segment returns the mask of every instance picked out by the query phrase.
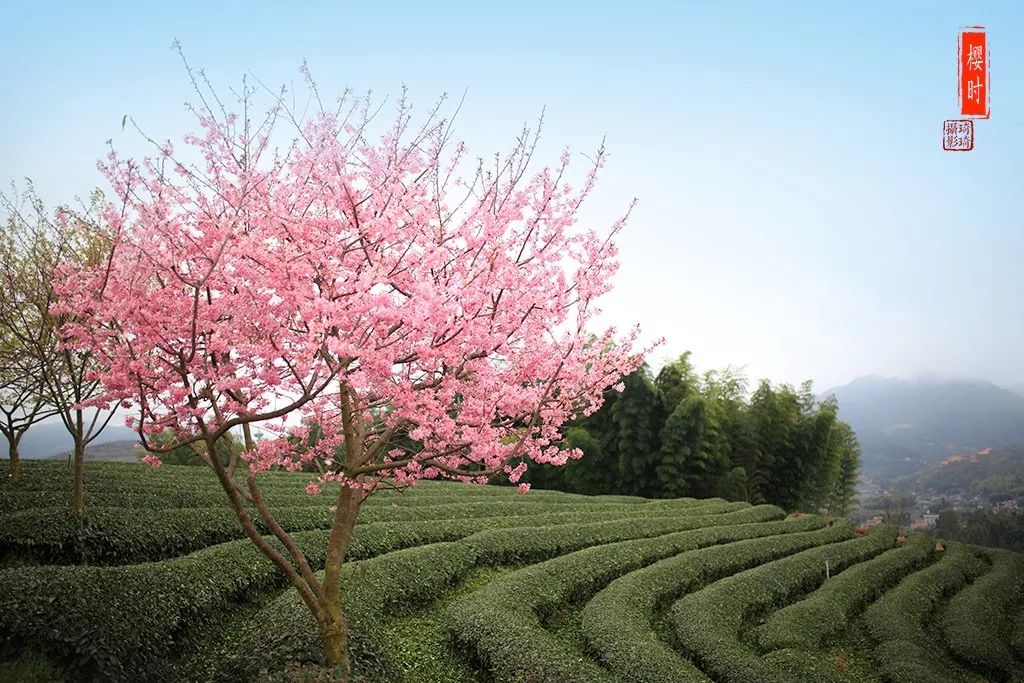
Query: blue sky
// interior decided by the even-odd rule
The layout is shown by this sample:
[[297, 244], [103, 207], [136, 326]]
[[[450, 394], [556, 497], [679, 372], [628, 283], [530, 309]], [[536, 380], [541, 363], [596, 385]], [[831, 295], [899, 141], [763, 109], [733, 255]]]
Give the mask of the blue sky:
[[[605, 307], [607, 320], [623, 327], [639, 322], [648, 338], [666, 337], [654, 364], [691, 348], [700, 368], [745, 364], [750, 375], [795, 383], [810, 377], [822, 390], [864, 374], [977, 376], [1001, 383], [1024, 383], [1024, 278], [1020, 270], [1024, 242], [1024, 12], [1018, 3], [717, 3], [491, 3], [375, 3], [161, 3], [5, 3], [0, 11], [0, 93], [0, 182], [32, 177], [45, 200], [58, 204], [103, 183], [94, 167], [109, 137], [121, 151], [143, 151], [136, 133], [121, 130], [122, 115], [130, 114], [151, 136], [179, 140], [192, 123], [183, 105], [192, 92], [171, 42], [180, 39], [189, 59], [225, 91], [249, 71], [268, 83], [298, 82], [298, 65], [306, 59], [325, 94], [348, 86], [394, 97], [404, 83], [422, 110], [443, 92], [468, 95], [458, 119], [458, 134], [480, 155], [507, 148], [520, 128], [547, 107], [541, 158], [554, 161], [561, 146], [590, 153], [606, 135], [611, 161], [585, 218], [608, 224], [634, 195], [641, 201], [620, 242], [623, 265]], [[955, 154], [941, 151], [941, 121], [957, 115], [955, 54], [957, 29], [968, 24], [986, 25], [992, 52], [992, 119], [977, 123], [975, 151]]]

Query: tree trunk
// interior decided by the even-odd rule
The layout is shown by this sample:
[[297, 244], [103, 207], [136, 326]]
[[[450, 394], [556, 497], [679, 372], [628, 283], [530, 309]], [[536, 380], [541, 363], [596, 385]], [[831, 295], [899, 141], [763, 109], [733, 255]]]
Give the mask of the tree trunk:
[[349, 631], [341, 610], [341, 605], [337, 602], [323, 617], [320, 624], [321, 633], [327, 662], [331, 665], [340, 669], [342, 676], [342, 681], [348, 681], [351, 676], [351, 667], [349, 659], [348, 646]]
[[337, 506], [326, 553], [323, 601], [321, 608], [320, 628], [326, 656], [328, 663], [341, 669], [344, 680], [348, 681], [351, 673], [348, 649], [349, 630], [343, 614], [341, 599], [341, 571], [361, 503], [364, 497], [362, 491], [342, 486], [337, 499]]
[[72, 512], [75, 516], [80, 517], [84, 515], [84, 467], [85, 445], [80, 439], [76, 439], [74, 447], [74, 488], [72, 508]]
[[15, 439], [9, 439], [9, 457], [10, 463], [9, 480], [12, 484], [17, 483], [20, 477], [21, 469], [21, 462], [18, 447], [21, 436], [19, 433]]

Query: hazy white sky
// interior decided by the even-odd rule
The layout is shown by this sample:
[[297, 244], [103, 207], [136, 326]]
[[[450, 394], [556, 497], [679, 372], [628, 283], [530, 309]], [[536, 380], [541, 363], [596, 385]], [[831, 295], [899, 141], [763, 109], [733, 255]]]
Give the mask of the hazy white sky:
[[[641, 201], [620, 243], [623, 266], [605, 306], [607, 320], [625, 328], [638, 321], [648, 338], [666, 337], [654, 364], [692, 348], [699, 368], [745, 365], [750, 375], [795, 383], [811, 377], [820, 390], [864, 374], [972, 376], [1004, 383], [1024, 382], [1024, 279], [1019, 268], [1024, 250], [1024, 12], [1017, 3], [989, 3], [969, 11], [966, 3], [777, 4], [669, 3], [499, 3], [342, 3], [279, 5], [175, 2], [150, 10], [133, 3], [23, 3], [5, 3], [0, 11], [0, 93], [0, 181], [32, 177], [46, 200], [58, 204], [103, 183], [94, 167], [109, 137], [124, 151], [142, 150], [136, 135], [121, 131], [122, 115], [131, 114], [153, 137], [179, 140], [191, 123], [182, 105], [190, 96], [189, 83], [169, 44], [180, 38], [190, 59], [225, 90], [249, 70], [268, 83], [296, 81], [304, 57], [327, 94], [348, 86], [393, 95], [406, 83], [413, 101], [425, 109], [441, 92], [468, 93], [457, 128], [476, 154], [506, 149], [523, 124], [547, 107], [542, 158], [554, 161], [561, 146], [590, 153], [606, 134], [611, 159], [586, 218], [607, 223], [636, 195]], [[966, 24], [987, 25], [992, 49], [992, 120], [977, 123], [976, 150], [958, 155], [941, 151], [941, 121], [957, 115], [955, 59], [957, 29]]]

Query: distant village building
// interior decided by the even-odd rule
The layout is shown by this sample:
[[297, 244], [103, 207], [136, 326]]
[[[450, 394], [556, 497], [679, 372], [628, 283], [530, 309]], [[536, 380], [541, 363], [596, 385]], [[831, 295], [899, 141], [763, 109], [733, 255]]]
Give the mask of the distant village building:
[[1012, 499], [1000, 501], [994, 506], [997, 510], [1001, 509], [1010, 510], [1015, 510], [1019, 509], [1016, 500]]
[[876, 515], [867, 520], [864, 525], [868, 527], [875, 526], [883, 523], [883, 517], [879, 515]]
[[938, 514], [925, 513], [923, 516], [924, 529], [935, 529], [939, 516]]

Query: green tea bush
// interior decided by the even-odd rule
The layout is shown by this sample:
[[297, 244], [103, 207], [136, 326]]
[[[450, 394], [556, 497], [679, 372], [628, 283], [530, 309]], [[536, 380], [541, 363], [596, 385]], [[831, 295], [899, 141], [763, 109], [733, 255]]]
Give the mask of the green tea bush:
[[[461, 543], [436, 543], [398, 551], [343, 567], [343, 609], [352, 632], [350, 651], [354, 669], [363, 674], [372, 674], [381, 679], [393, 676], [393, 672], [381, 654], [385, 623], [401, 616], [430, 601], [454, 583], [475, 565], [477, 559], [471, 546]], [[289, 590], [261, 609], [246, 629], [232, 636], [233, 646], [217, 653], [217, 661], [208, 662], [209, 679], [227, 681], [256, 680], [267, 673], [302, 666], [318, 666], [323, 664], [323, 652], [317, 625], [296, 591]]]
[[1009, 680], [1018, 665], [1008, 641], [1013, 632], [1015, 617], [1024, 603], [1024, 555], [992, 550], [991, 554], [993, 559], [993, 569], [953, 596], [941, 617], [940, 623], [947, 646], [956, 657], [976, 670], [984, 672], [992, 679]]
[[[455, 602], [448, 610], [447, 619], [456, 642], [491, 671], [497, 681], [588, 681], [606, 679], [609, 674], [580, 653], [566, 646], [542, 628], [543, 620], [557, 608], [593, 594], [611, 580], [627, 572], [668, 556], [695, 549], [778, 532], [781, 524], [789, 524], [794, 531], [822, 525], [820, 518], [809, 516], [803, 520], [783, 523], [757, 523], [717, 526], [591, 547], [518, 570]], [[808, 532], [805, 542], [820, 542], [820, 532]], [[529, 656], [516, 656], [521, 652], [528, 652]]]
[[944, 597], [953, 593], [984, 572], [989, 566], [965, 545], [949, 543], [940, 561], [907, 577], [865, 610], [864, 621], [870, 635], [878, 645], [873, 654], [880, 673], [890, 681], [954, 680], [956, 673], [951, 667], [947, 657], [937, 651], [926, 629], [926, 621], [934, 608]]
[[[226, 669], [217, 675], [227, 680], [249, 679], [263, 670], [278, 670], [290, 664], [319, 664], [322, 654], [313, 621], [301, 604], [296, 591], [290, 590], [258, 613], [253, 620], [253, 627], [226, 653], [222, 653]], [[470, 535], [454, 544], [425, 545], [405, 551], [410, 559], [419, 558], [407, 570], [416, 577], [418, 595], [425, 603], [443, 592], [451, 583], [451, 577], [434, 558], [440, 548], [459, 548], [460, 558], [467, 552], [474, 558], [473, 564], [505, 564], [508, 558], [530, 554], [536, 558], [543, 547], [550, 557], [565, 551], [561, 546], [569, 531], [594, 542], [584, 526], [572, 527], [542, 526], [510, 530], [509, 534], [484, 531]], [[362, 666], [386, 675], [387, 668], [377, 636], [381, 623], [414, 609], [420, 599], [410, 596], [399, 611], [388, 596], [403, 596], [402, 583], [407, 576], [392, 569], [392, 558], [400, 555], [392, 553], [346, 565], [346, 576], [374, 575], [379, 578], [366, 584], [385, 596], [377, 598], [366, 598], [367, 604], [387, 604], [389, 611], [383, 614], [368, 612], [354, 624], [353, 649]], [[783, 517], [782, 511], [771, 506], [760, 506], [735, 513], [714, 516], [709, 519], [733, 518], [733, 522], [747, 518], [754, 520]], [[645, 520], [636, 520], [630, 525], [621, 525], [618, 534], [632, 539], [642, 531]], [[357, 598], [352, 596], [344, 602], [358, 612], [363, 609], [356, 604]], [[608, 537], [608, 528], [590, 531]], [[809, 527], [815, 523], [809, 519], [802, 523]], [[211, 670], [219, 670], [219, 665], [211, 664]], [[380, 620], [374, 627], [371, 616]], [[503, 543], [505, 550], [496, 550]], [[824, 523], [817, 517], [817, 525]]]
[[[0, 516], [0, 558], [14, 558], [23, 563], [54, 564], [125, 564], [166, 559], [245, 536], [233, 510], [224, 505], [217, 507], [169, 509], [88, 508], [83, 519], [73, 517], [66, 507], [31, 509]], [[735, 503], [694, 504], [687, 502], [674, 506], [643, 506], [615, 503], [573, 505], [538, 503], [527, 506], [501, 502], [395, 507], [386, 506], [364, 507], [359, 514], [360, 526], [382, 522], [391, 523], [398, 532], [410, 539], [400, 547], [457, 538], [488, 528], [579, 523], [626, 518], [646, 518], [706, 514], [737, 507]], [[275, 518], [287, 532], [330, 528], [333, 515], [325, 506], [305, 506], [274, 509]], [[349, 556], [364, 557], [380, 553], [371, 549], [360, 550], [357, 542]], [[270, 531], [254, 511], [250, 511], [258, 529], [266, 535]], [[448, 524], [428, 524], [431, 519]], [[400, 524], [413, 524], [403, 530]], [[365, 537], [369, 543], [377, 537]]]
[[583, 633], [591, 650], [623, 681], [672, 681], [705, 680], [705, 676], [690, 662], [684, 659], [656, 634], [652, 623], [657, 609], [685, 592], [691, 592], [713, 581], [820, 543], [823, 535], [833, 539], [835, 532], [793, 533], [824, 526], [820, 517], [805, 517], [761, 525], [766, 535], [788, 534], [777, 538], [757, 538], [681, 553], [615, 579], [589, 601], [582, 610]]
[[872, 559], [849, 568], [826, 582], [806, 598], [787, 606], [771, 615], [763, 625], [753, 630], [752, 635], [761, 649], [766, 651], [788, 648], [815, 650], [847, 627], [850, 618], [908, 574], [914, 572], [933, 558], [934, 539], [922, 534], [909, 536], [902, 547], [891, 549]]
[[[165, 656], [177, 634], [191, 622], [253, 593], [281, 585], [285, 577], [249, 540], [241, 540], [208, 549], [170, 561], [118, 567], [34, 567], [0, 570], [0, 653], [15, 652], [29, 646], [44, 651], [65, 666], [72, 680], [130, 681], [167, 676]], [[306, 532], [293, 536], [314, 567], [322, 566], [326, 535], [322, 532]]]
[[766, 506], [747, 507], [727, 513], [702, 515], [694, 514], [663, 518], [630, 518], [572, 525], [550, 526], [535, 529], [512, 527], [481, 532], [468, 539], [474, 546], [483, 563], [494, 565], [528, 563], [597, 545], [632, 539], [658, 536], [674, 532], [704, 527], [763, 521], [780, 518], [783, 514], [777, 507]]
[[[893, 528], [884, 528], [862, 537], [849, 539], [853, 534], [852, 527], [845, 520], [828, 528], [834, 534], [824, 544], [727, 577], [680, 599], [671, 608], [672, 625], [680, 647], [704, 670], [717, 680], [732, 682], [756, 682], [780, 679], [779, 673], [740, 640], [740, 631], [744, 622], [762, 611], [783, 605], [795, 596], [813, 589], [826, 580], [825, 556], [834, 571], [838, 571], [874, 556], [894, 545], [896, 534]], [[785, 543], [790, 540], [786, 537], [777, 537], [773, 542]]]

